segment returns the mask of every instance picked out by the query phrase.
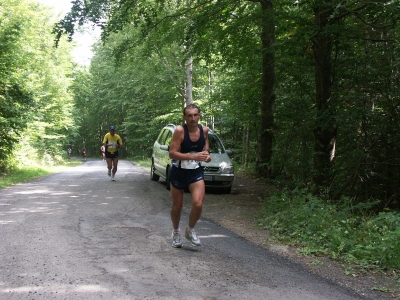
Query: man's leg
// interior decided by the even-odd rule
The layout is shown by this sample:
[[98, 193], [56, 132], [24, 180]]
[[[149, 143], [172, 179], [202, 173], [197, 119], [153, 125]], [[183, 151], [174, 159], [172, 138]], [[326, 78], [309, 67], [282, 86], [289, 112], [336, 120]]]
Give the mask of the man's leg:
[[108, 172], [108, 176], [111, 176], [112, 163], [113, 159], [111, 158], [106, 157], [107, 166]]
[[189, 227], [194, 228], [198, 220], [200, 219], [202, 211], [202, 207], [205, 191], [205, 187], [204, 180], [200, 180], [189, 185], [189, 189], [191, 193], [192, 197], [192, 206], [189, 217]]
[[118, 157], [116, 157], [112, 159], [113, 161], [113, 167], [112, 174], [115, 175], [117, 171], [118, 163]]
[[189, 185], [189, 189], [192, 195], [192, 206], [189, 217], [189, 227], [186, 228], [185, 233], [185, 237], [190, 241], [193, 246], [201, 246], [201, 242], [196, 233], [194, 227], [197, 223], [200, 218], [202, 211], [202, 205], [205, 192], [205, 185], [203, 180], [200, 180]]
[[170, 213], [171, 217], [172, 224], [174, 229], [178, 229], [179, 227], [180, 220], [182, 207], [183, 207], [183, 198], [184, 190], [180, 190], [171, 185], [171, 190], [172, 204]]
[[173, 247], [177, 248], [181, 248], [182, 246], [180, 231], [179, 225], [180, 223], [181, 212], [183, 205], [183, 197], [184, 191], [182, 190], [177, 189], [171, 185], [171, 192], [172, 202], [170, 214], [171, 216], [171, 220], [173, 225], [172, 240], [173, 238], [172, 245]]

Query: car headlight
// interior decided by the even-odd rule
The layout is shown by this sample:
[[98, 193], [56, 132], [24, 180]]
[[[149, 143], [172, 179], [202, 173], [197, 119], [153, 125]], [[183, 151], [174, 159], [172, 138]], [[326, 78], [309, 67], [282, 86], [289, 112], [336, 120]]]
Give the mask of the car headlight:
[[230, 164], [228, 164], [225, 162], [224, 162], [220, 164], [221, 172], [221, 173], [228, 174], [233, 174], [234, 172], [234, 166]]

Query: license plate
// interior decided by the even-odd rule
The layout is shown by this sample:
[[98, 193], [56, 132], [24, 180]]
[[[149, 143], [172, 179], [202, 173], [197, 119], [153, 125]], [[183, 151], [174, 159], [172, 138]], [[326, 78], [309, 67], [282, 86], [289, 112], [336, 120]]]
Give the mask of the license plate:
[[207, 181], [214, 181], [214, 176], [204, 176], [204, 180]]

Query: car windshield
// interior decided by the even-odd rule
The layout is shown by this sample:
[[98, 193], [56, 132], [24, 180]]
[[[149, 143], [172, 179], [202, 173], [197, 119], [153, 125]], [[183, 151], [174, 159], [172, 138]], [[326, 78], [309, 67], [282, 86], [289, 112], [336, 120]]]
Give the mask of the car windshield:
[[220, 141], [217, 137], [217, 136], [213, 134], [209, 134], [208, 136], [209, 140], [209, 149], [211, 153], [223, 153], [225, 152], [223, 147]]

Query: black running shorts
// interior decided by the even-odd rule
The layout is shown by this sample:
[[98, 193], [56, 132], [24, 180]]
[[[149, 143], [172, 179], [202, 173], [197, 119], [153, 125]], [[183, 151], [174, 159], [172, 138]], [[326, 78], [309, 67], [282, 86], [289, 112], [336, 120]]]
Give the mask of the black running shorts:
[[170, 183], [177, 189], [181, 190], [185, 190], [192, 183], [202, 180], [204, 180], [204, 168], [200, 167], [196, 169], [187, 169], [177, 168], [177, 167], [173, 165], [171, 170], [170, 177]]
[[118, 158], [119, 154], [118, 151], [114, 152], [110, 152], [106, 151], [105, 154], [106, 158]]

